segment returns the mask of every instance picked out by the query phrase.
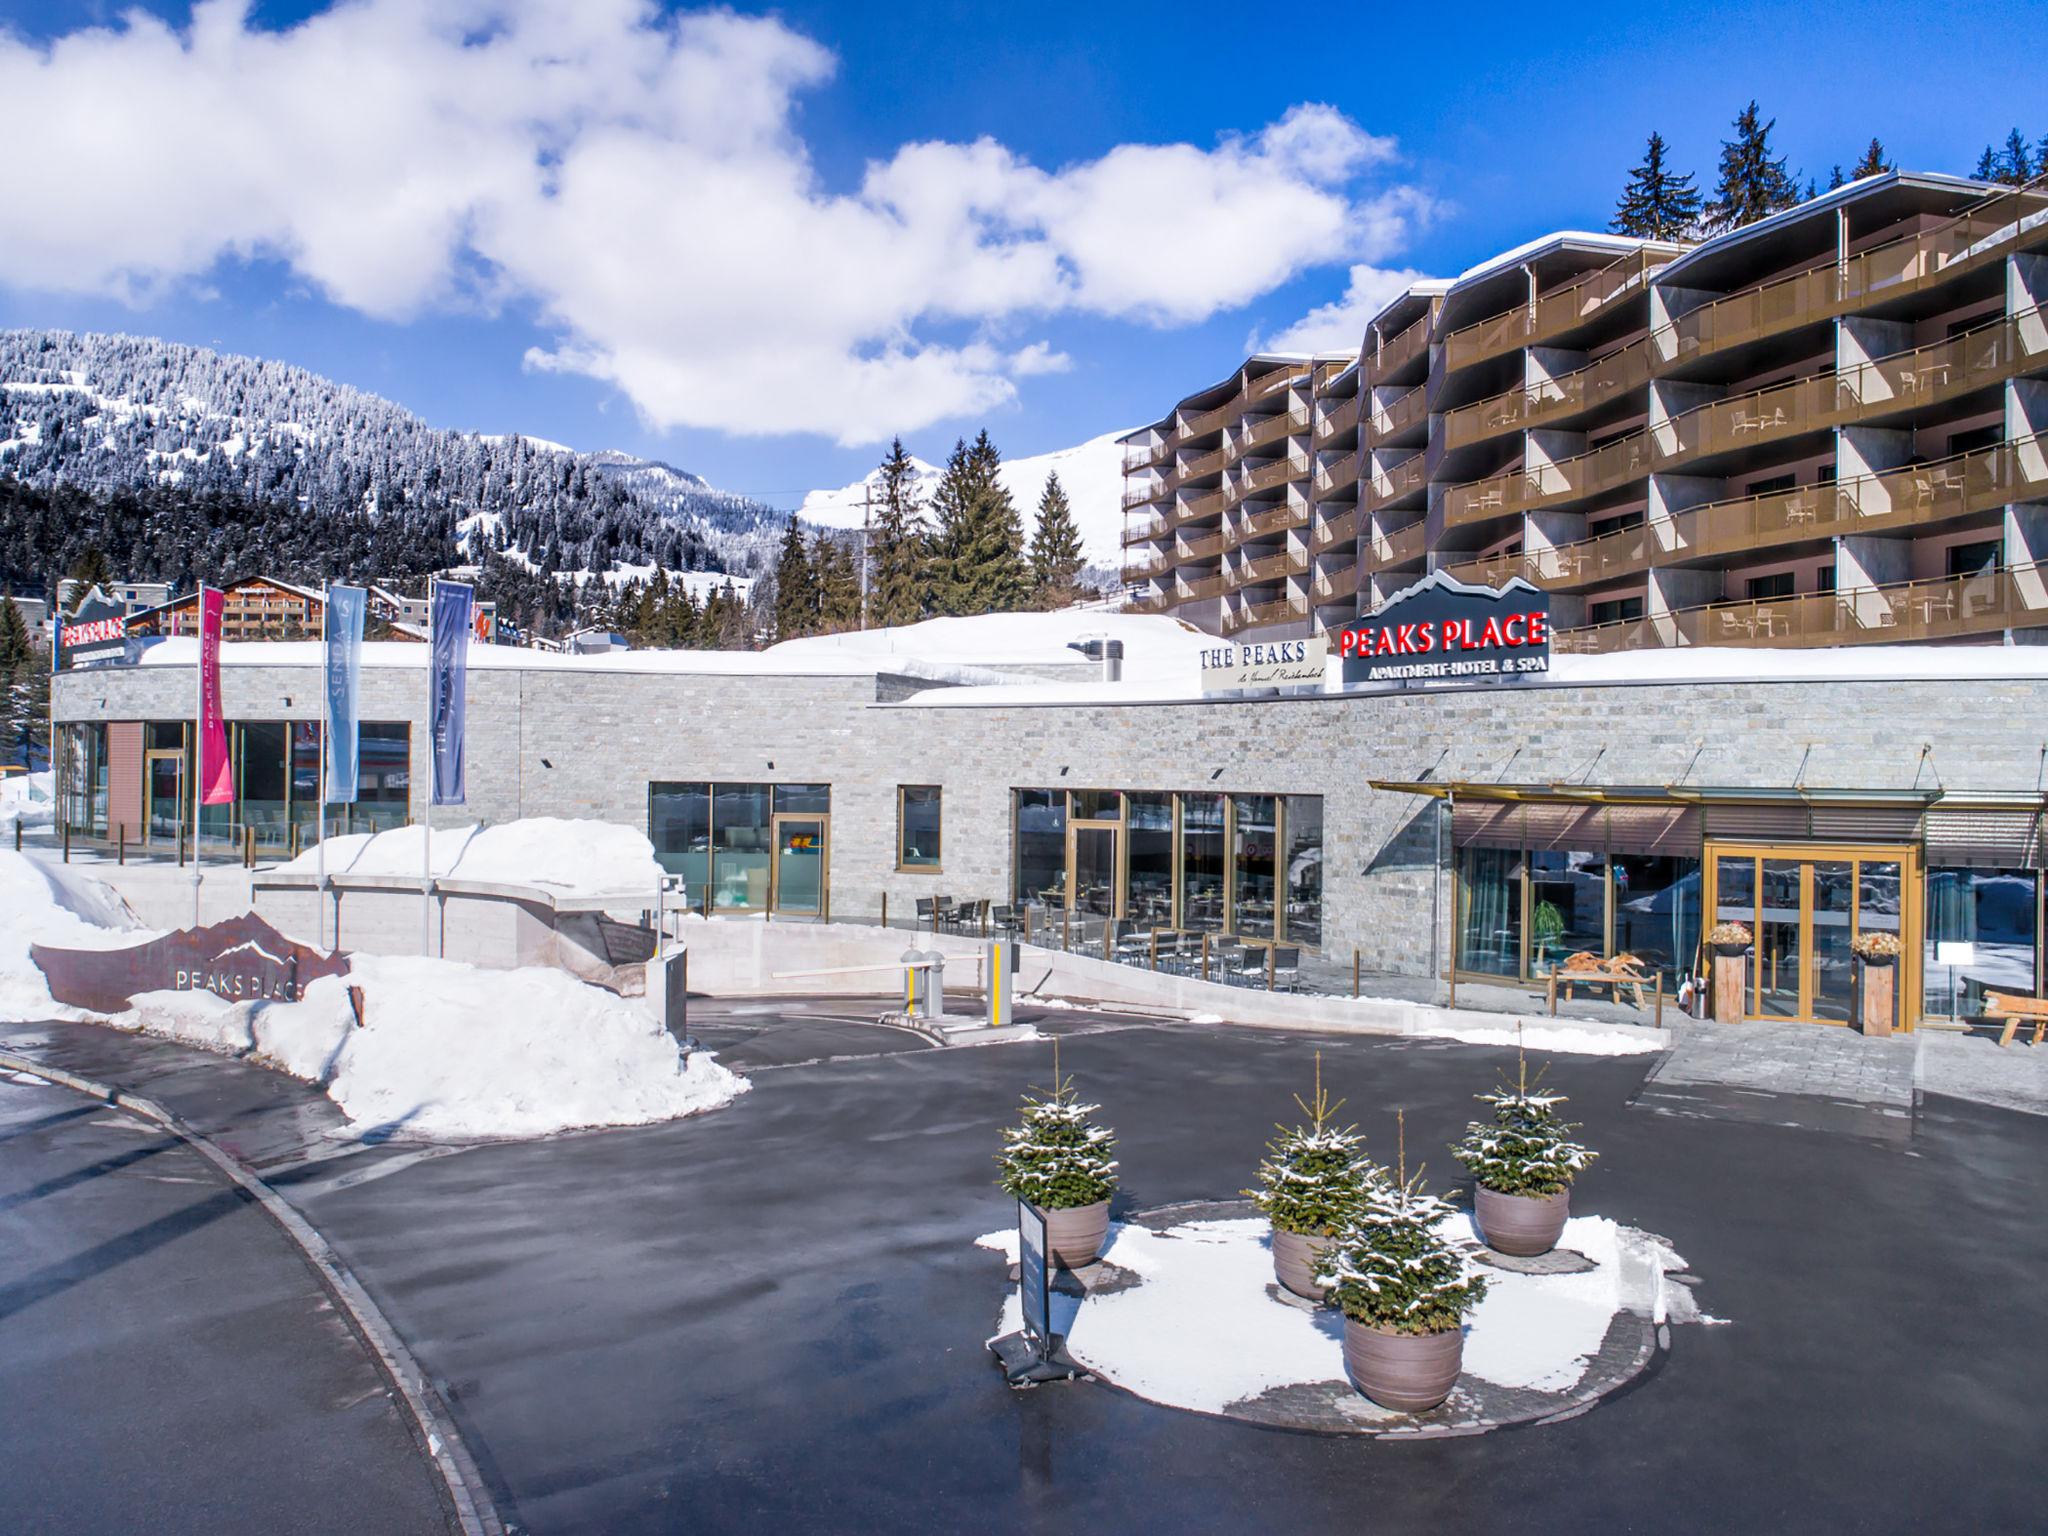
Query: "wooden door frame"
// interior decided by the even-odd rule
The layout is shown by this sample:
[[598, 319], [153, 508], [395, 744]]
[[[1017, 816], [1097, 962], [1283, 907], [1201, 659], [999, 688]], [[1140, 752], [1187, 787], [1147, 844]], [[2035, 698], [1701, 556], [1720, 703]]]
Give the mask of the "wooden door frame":
[[[1886, 843], [1782, 843], [1706, 838], [1702, 853], [1702, 931], [1719, 922], [1718, 867], [1722, 857], [1751, 859], [1757, 903], [1761, 901], [1761, 861], [1768, 860], [1800, 864], [1800, 896], [1801, 974], [1799, 980], [1800, 1018], [1791, 1021], [1754, 1012], [1761, 982], [1760, 967], [1753, 964], [1744, 1002], [1744, 1021], [1831, 1023], [1813, 1018], [1811, 987], [1813, 907], [1812, 890], [1814, 863], [1851, 863], [1850, 941], [1858, 935], [1860, 919], [1860, 865], [1896, 862], [1900, 870], [1900, 1029], [1912, 1031], [1921, 1017], [1922, 930], [1924, 901], [1922, 851], [1917, 845]], [[1747, 924], [1757, 937], [1757, 906], [1753, 906]]]
[[185, 811], [189, 807], [190, 797], [186, 781], [188, 772], [184, 748], [150, 748], [145, 746], [142, 753], [142, 800], [141, 815], [144, 846], [152, 845], [151, 829], [154, 803], [152, 764], [158, 759], [169, 759], [175, 761], [177, 784], [177, 826], [170, 836], [174, 846], [182, 837]]

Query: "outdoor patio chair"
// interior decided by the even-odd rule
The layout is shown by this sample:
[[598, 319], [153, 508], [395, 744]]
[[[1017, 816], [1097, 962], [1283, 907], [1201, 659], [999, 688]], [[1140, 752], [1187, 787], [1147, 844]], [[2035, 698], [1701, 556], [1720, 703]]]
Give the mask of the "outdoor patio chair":
[[1296, 991], [1299, 987], [1300, 947], [1293, 945], [1275, 945], [1272, 950], [1272, 964], [1271, 979], [1274, 990]]

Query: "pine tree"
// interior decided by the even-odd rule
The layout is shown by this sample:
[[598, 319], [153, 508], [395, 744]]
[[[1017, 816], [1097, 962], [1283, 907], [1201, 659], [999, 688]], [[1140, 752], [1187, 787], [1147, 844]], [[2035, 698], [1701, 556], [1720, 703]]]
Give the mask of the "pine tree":
[[1331, 1102], [1321, 1082], [1318, 1050], [1313, 1098], [1306, 1101], [1296, 1094], [1295, 1103], [1308, 1119], [1308, 1125], [1279, 1126], [1258, 1169], [1259, 1189], [1245, 1192], [1279, 1231], [1310, 1237], [1328, 1237], [1342, 1231], [1359, 1211], [1367, 1188], [1384, 1181], [1385, 1174], [1367, 1158], [1355, 1126], [1338, 1130], [1332, 1123], [1343, 1102]]
[[917, 498], [915, 465], [900, 438], [894, 440], [880, 467], [880, 504], [874, 513], [869, 542], [869, 622], [880, 627], [910, 624], [924, 616], [926, 606], [925, 579], [926, 563], [925, 537]]
[[778, 640], [792, 639], [815, 632], [818, 610], [818, 587], [802, 529], [797, 516], [790, 513], [778, 557], [775, 574], [774, 632]]
[[2032, 157], [2032, 147], [2015, 126], [1995, 157], [1993, 179], [2014, 186], [2020, 186], [2032, 179], [2036, 169]]
[[66, 577], [74, 584], [70, 601], [75, 605], [83, 601], [94, 586], [105, 587], [113, 580], [106, 554], [97, 543], [85, 547], [71, 565]]
[[1465, 1138], [1451, 1150], [1481, 1186], [1500, 1194], [1547, 1198], [1563, 1191], [1598, 1155], [1569, 1138], [1577, 1126], [1560, 1119], [1555, 1112], [1564, 1096], [1534, 1092], [1523, 1061], [1516, 1084], [1477, 1098], [1493, 1108], [1493, 1123], [1470, 1122]]
[[1043, 610], [1064, 607], [1074, 600], [1079, 575], [1085, 562], [1079, 533], [1067, 496], [1056, 472], [1049, 472], [1040, 499], [1030, 553], [1035, 605]]
[[1017, 510], [997, 477], [1001, 458], [984, 428], [972, 445], [958, 441], [933, 503], [937, 518], [928, 564], [934, 612], [949, 615], [975, 615], [1018, 610], [1028, 603], [1032, 587]]
[[11, 596], [0, 598], [0, 762], [31, 764], [39, 720], [46, 725], [47, 713], [48, 659], [37, 653], [27, 623]]
[[1846, 184], [1848, 179], [1839, 163], [1835, 163], [1831, 168], [1830, 179], [1826, 190], [1832, 191]]
[[1857, 180], [1891, 171], [1895, 168], [1886, 157], [1884, 147], [1879, 139], [1873, 136], [1862, 157], [1849, 174], [1849, 179]]
[[859, 627], [861, 609], [858, 568], [850, 548], [843, 542], [821, 532], [814, 537], [811, 559], [819, 594], [819, 626], [823, 633], [840, 633]]
[[1797, 203], [1799, 197], [1796, 184], [1787, 170], [1784, 157], [1772, 155], [1770, 137], [1776, 121], [1762, 122], [1757, 103], [1753, 99], [1734, 120], [1735, 138], [1722, 144], [1718, 188], [1705, 210], [1709, 226], [1718, 232], [1746, 226]]
[[1697, 232], [1702, 202], [1691, 175], [1674, 175], [1665, 167], [1666, 145], [1659, 133], [1650, 134], [1643, 162], [1631, 171], [1611, 225], [1614, 232], [1639, 238], [1674, 240], [1689, 239]]
[[1987, 145], [1972, 173], [1975, 178], [1982, 181], [1991, 181], [1998, 180], [1998, 156], [1994, 147]]
[[1115, 1139], [1111, 1131], [1091, 1122], [1100, 1105], [1079, 1103], [1071, 1076], [1061, 1077], [1055, 1057], [1053, 1086], [1049, 1093], [1024, 1095], [1019, 1126], [1002, 1131], [999, 1185], [1007, 1194], [1044, 1210], [1074, 1209], [1108, 1199], [1117, 1187], [1117, 1163], [1113, 1157]]

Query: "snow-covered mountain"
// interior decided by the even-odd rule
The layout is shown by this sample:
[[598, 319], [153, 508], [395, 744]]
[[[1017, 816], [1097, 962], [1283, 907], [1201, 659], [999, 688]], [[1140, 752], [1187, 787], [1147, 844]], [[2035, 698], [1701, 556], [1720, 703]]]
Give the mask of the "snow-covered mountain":
[[[1117, 441], [1125, 432], [1116, 430], [1066, 449], [1004, 461], [999, 477], [1019, 510], [1027, 538], [1047, 474], [1057, 472], [1068, 496], [1082, 536], [1085, 555], [1090, 565], [1115, 567], [1119, 562], [1122, 527], [1123, 452]], [[799, 508], [800, 517], [826, 527], [858, 529], [863, 525], [868, 493], [879, 496], [880, 474], [878, 470], [865, 479], [839, 489], [810, 491]], [[912, 459], [917, 468], [919, 501], [928, 504], [943, 470], [920, 459]]]

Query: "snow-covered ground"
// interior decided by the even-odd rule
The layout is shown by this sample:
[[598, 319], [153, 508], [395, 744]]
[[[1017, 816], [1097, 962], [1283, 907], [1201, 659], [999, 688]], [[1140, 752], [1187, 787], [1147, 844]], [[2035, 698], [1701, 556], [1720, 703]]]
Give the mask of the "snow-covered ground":
[[52, 825], [54, 818], [53, 775], [50, 770], [12, 775], [0, 780], [0, 828], [9, 829], [18, 821], [29, 827]]
[[[433, 870], [436, 878], [484, 881], [544, 887], [559, 894], [583, 897], [630, 896], [645, 904], [660, 885], [663, 873], [647, 837], [636, 828], [597, 820], [528, 818], [485, 828], [471, 824], [435, 828], [432, 835]], [[425, 828], [410, 825], [385, 831], [328, 838], [324, 850], [309, 849], [281, 868], [310, 874], [323, 864], [328, 875], [397, 876], [417, 879], [423, 868]]]
[[1189, 625], [1171, 618], [1082, 609], [1068, 609], [1045, 613], [1015, 613], [929, 620], [913, 625], [812, 637], [783, 642], [762, 653], [764, 660], [807, 671], [810, 663], [854, 658], [879, 667], [908, 657], [933, 666], [950, 664], [976, 667], [1075, 666], [1091, 665], [1069, 643], [1088, 638], [1116, 639], [1124, 645], [1123, 675], [1129, 683], [1157, 685], [1183, 676], [1195, 678], [1199, 650], [1218, 642]]
[[[356, 1127], [443, 1138], [530, 1136], [574, 1128], [649, 1123], [713, 1109], [747, 1090], [748, 1083], [700, 1051], [684, 1062], [679, 1046], [641, 1001], [624, 999], [554, 969], [485, 970], [447, 960], [356, 955], [346, 976], [317, 979], [298, 1003], [230, 1003], [207, 992], [163, 991], [140, 995], [109, 1023], [231, 1053], [319, 1084]], [[119, 896], [99, 881], [0, 849], [0, 1022], [90, 1017], [55, 1003], [28, 953], [31, 942], [105, 950], [144, 942], [158, 935], [140, 927]], [[351, 984], [364, 992], [364, 1021], [358, 1027], [347, 995]]]
[[[998, 476], [1017, 508], [1028, 539], [1047, 475], [1056, 471], [1067, 494], [1082, 537], [1084, 553], [1090, 564], [1116, 566], [1121, 558], [1123, 466], [1122, 431], [1107, 433], [1070, 448], [1004, 461]], [[812, 490], [797, 509], [803, 520], [827, 527], [859, 530], [868, 511], [868, 492], [879, 498], [880, 474], [877, 470], [863, 480], [835, 490]], [[920, 459], [912, 459], [917, 471], [919, 504], [927, 504], [944, 471]]]
[[[1140, 1284], [1079, 1299], [1055, 1292], [1051, 1324], [1077, 1362], [1138, 1396], [1172, 1406], [1216, 1414], [1281, 1386], [1344, 1382], [1341, 1315], [1282, 1296], [1275, 1284], [1268, 1223], [1263, 1217], [1195, 1220], [1157, 1232], [1136, 1223], [1111, 1223], [1103, 1259], [1138, 1276]], [[1468, 1318], [1463, 1363], [1465, 1374], [1504, 1387], [1566, 1393], [1578, 1382], [1617, 1313], [1630, 1309], [1656, 1322], [1701, 1320], [1689, 1290], [1665, 1277], [1687, 1267], [1681, 1256], [1655, 1239], [1599, 1216], [1570, 1219], [1559, 1246], [1582, 1254], [1597, 1267], [1580, 1274], [1531, 1275], [1486, 1268], [1488, 1295]], [[1450, 1217], [1447, 1234], [1468, 1256], [1481, 1246], [1469, 1216]], [[983, 1235], [976, 1244], [1017, 1259], [1015, 1228]], [[1021, 1306], [1013, 1285], [1004, 1300], [997, 1333], [1021, 1328]], [[1227, 1341], [1227, 1347], [1203, 1347], [1199, 1341]]]

